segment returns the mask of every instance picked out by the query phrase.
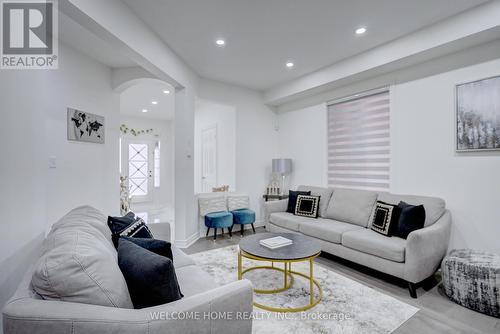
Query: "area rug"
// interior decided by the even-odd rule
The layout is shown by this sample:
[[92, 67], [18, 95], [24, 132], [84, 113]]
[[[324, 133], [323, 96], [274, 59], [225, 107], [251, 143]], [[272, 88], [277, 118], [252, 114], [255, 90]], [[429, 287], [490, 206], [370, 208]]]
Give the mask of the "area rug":
[[[253, 333], [261, 334], [274, 333], [298, 333], [302, 334], [315, 333], [327, 334], [334, 333], [358, 334], [365, 333], [373, 334], [377, 333], [383, 334], [390, 333], [416, 313], [419, 309], [334, 272], [317, 263], [314, 267], [314, 276], [323, 288], [323, 298], [319, 304], [305, 312], [287, 313], [280, 313], [270, 312], [254, 307], [253, 318]], [[222, 285], [237, 280], [237, 258], [238, 246], [230, 246], [194, 254], [192, 256], [196, 263], [213, 277], [217, 284]], [[254, 301], [266, 305], [278, 307], [296, 307], [308, 304], [309, 294], [309, 283], [306, 279], [296, 275], [292, 288], [279, 294], [254, 294]], [[283, 286], [283, 273], [269, 270], [254, 270], [245, 274], [245, 278], [249, 279], [256, 288], [263, 289], [277, 288]], [[294, 263], [292, 270], [308, 274], [308, 263]], [[243, 263], [245, 268], [256, 265], [268, 265], [269, 263], [251, 261], [244, 258]], [[316, 289], [315, 294], [319, 293]]]

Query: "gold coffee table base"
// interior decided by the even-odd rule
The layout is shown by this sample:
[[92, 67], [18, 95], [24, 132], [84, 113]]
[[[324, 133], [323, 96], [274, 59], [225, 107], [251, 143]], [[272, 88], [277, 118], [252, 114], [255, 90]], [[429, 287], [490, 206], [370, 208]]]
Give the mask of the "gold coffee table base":
[[[286, 308], [281, 308], [269, 306], [254, 302], [254, 306], [258, 307], [265, 310], [275, 312], [299, 312], [307, 310], [317, 305], [321, 301], [323, 292], [321, 287], [317, 281], [313, 276], [313, 270], [314, 260], [319, 254], [319, 253], [307, 258], [288, 260], [278, 260], [258, 257], [240, 250], [238, 254], [238, 280], [242, 279], [244, 274], [250, 271], [259, 269], [266, 270], [274, 270], [282, 272], [283, 274], [284, 283], [282, 288], [268, 290], [254, 289], [254, 293], [269, 294], [279, 293], [289, 289], [293, 286], [294, 280], [294, 274], [305, 278], [309, 280], [309, 292], [310, 296], [309, 300], [309, 304], [300, 307]], [[291, 270], [291, 264], [294, 262], [303, 262], [308, 260], [309, 264], [309, 276], [305, 274]], [[271, 262], [272, 266], [256, 266], [244, 269], [242, 265], [242, 258], [245, 258], [257, 261], [262, 261]], [[314, 286], [318, 287], [319, 294], [318, 298], [315, 298], [314, 293]], [[277, 267], [273, 266], [275, 262], [280, 263], [284, 263], [284, 268]]]

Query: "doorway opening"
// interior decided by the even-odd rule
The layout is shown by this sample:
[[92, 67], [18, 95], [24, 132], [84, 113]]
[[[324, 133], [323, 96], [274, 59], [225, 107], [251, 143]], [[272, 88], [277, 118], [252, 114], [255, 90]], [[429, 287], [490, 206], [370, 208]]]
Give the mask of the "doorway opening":
[[214, 190], [221, 191], [236, 191], [236, 111], [234, 107], [220, 104], [207, 100], [197, 98], [195, 112], [195, 132], [194, 136], [195, 142], [194, 167], [195, 180], [194, 185], [196, 194], [213, 192]]
[[120, 95], [120, 142], [119, 146], [120, 162], [119, 166], [122, 183], [122, 187], [127, 193], [129, 209], [148, 223], [170, 223], [173, 232], [174, 214], [174, 129], [175, 99], [174, 88], [162, 81], [154, 79], [144, 79], [125, 89]]

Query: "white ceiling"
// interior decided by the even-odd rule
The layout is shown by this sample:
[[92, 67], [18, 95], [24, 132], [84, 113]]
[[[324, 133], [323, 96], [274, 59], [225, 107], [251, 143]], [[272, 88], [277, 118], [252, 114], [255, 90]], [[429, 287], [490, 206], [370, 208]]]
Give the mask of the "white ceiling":
[[[487, 1], [483, 0], [284, 0], [144, 0], [122, 0], [182, 58], [203, 77], [218, 80], [259, 90], [263, 90], [296, 78], [400, 37]], [[366, 26], [369, 32], [357, 37], [353, 31], [360, 26]], [[221, 37], [226, 40], [226, 46], [222, 49], [214, 45], [215, 40]], [[286, 69], [284, 65], [288, 60], [295, 63], [294, 69]]]
[[[121, 93], [120, 98], [120, 113], [124, 115], [151, 119], [168, 120], [173, 120], [175, 111], [174, 97], [175, 93], [173, 88], [169, 85], [158, 80], [151, 79], [130, 87]], [[157, 101], [158, 105], [153, 105], [151, 101]], [[148, 113], [143, 113], [141, 109], [147, 109]], [[169, 90], [170, 94], [163, 93], [164, 90]]]
[[64, 43], [99, 62], [109, 67], [113, 68], [130, 67], [137, 66], [137, 64], [132, 61], [105, 42], [99, 38], [94, 34], [77, 23], [61, 12], [59, 12], [59, 39]]

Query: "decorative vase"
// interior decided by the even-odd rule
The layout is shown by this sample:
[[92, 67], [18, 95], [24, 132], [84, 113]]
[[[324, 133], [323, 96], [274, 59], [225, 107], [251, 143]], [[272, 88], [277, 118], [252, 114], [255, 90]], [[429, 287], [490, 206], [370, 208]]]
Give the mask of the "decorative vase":
[[128, 181], [128, 177], [122, 176], [120, 176], [120, 211], [121, 215], [125, 215], [130, 211], [130, 207], [131, 199], [129, 193]]

